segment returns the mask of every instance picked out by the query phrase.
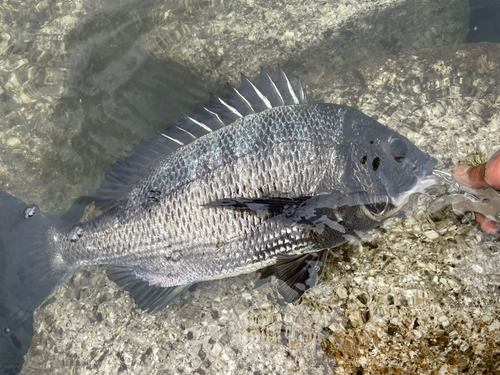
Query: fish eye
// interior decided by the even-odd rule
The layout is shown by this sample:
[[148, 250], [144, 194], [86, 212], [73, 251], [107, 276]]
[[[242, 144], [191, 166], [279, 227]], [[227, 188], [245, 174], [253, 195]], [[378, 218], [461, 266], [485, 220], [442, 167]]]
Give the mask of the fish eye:
[[394, 138], [390, 140], [389, 145], [389, 151], [392, 156], [393, 156], [395, 161], [399, 163], [407, 156], [409, 149], [407, 143], [402, 140], [398, 138]]

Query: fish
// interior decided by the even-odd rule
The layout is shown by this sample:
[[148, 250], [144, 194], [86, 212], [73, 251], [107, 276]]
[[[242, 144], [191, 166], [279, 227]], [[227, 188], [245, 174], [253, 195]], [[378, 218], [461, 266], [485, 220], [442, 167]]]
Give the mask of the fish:
[[293, 303], [317, 283], [329, 250], [377, 227], [403, 207], [411, 195], [422, 192], [436, 182], [432, 172], [437, 162], [406, 138], [356, 109], [347, 106], [309, 101], [300, 79], [295, 87], [280, 67], [276, 82], [263, 67], [255, 83], [242, 74], [239, 88], [227, 84], [227, 95], [222, 97], [211, 94], [207, 105], [198, 104], [192, 113], [154, 138], [144, 140], [111, 168], [92, 202], [99, 214], [88, 220], [70, 221], [50, 216], [35, 205], [24, 203], [6, 192], [0, 192], [0, 350], [2, 374], [18, 373], [33, 334], [33, 313], [64, 280], [81, 266], [106, 264], [109, 278], [128, 291], [140, 308], [150, 313], [161, 311], [186, 289], [196, 283], [260, 271], [261, 278], [277, 277], [279, 291], [287, 303]]

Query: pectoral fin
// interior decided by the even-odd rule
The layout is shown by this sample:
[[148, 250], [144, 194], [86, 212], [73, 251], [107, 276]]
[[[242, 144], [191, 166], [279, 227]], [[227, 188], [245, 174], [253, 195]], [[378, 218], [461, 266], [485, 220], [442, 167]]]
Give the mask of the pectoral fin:
[[209, 203], [206, 207], [218, 207], [253, 213], [265, 218], [279, 221], [284, 225], [290, 227], [299, 227], [303, 229], [312, 230], [321, 234], [327, 229], [343, 234], [349, 233], [353, 226], [348, 223], [358, 217], [370, 224], [377, 223], [394, 213], [397, 208], [391, 202], [389, 196], [373, 194], [362, 191], [358, 191], [346, 194], [339, 191], [333, 191], [327, 194], [320, 194], [311, 197], [307, 196], [286, 198], [279, 197], [259, 198], [237, 198], [225, 199]]
[[206, 207], [217, 207], [231, 209], [243, 212], [251, 212], [268, 217], [274, 217], [280, 215], [285, 211], [298, 206], [309, 199], [311, 198], [306, 196], [304, 197], [296, 197], [292, 198], [278, 197], [256, 198], [240, 198], [224, 199], [212, 202], [206, 205]]
[[327, 227], [342, 233], [346, 232], [345, 228], [338, 222], [343, 220], [335, 215], [335, 210], [344, 204], [343, 200], [345, 196], [337, 191], [328, 194], [311, 197], [307, 196], [287, 198], [279, 197], [257, 198], [239, 198], [225, 199], [209, 203], [206, 207], [218, 207], [236, 210], [243, 212], [251, 212], [267, 219], [278, 220], [288, 226], [296, 226], [321, 232]]

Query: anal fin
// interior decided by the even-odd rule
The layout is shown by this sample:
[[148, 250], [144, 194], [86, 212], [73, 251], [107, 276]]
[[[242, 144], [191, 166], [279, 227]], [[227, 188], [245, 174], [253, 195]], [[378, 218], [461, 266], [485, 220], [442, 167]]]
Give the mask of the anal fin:
[[170, 287], [163, 287], [152, 285], [147, 281], [141, 279], [135, 271], [127, 267], [113, 266], [109, 266], [107, 272], [108, 278], [113, 281], [119, 286], [124, 287], [129, 293], [141, 310], [146, 310], [148, 313], [153, 314], [165, 308], [174, 300], [186, 289], [192, 285], [189, 284]]

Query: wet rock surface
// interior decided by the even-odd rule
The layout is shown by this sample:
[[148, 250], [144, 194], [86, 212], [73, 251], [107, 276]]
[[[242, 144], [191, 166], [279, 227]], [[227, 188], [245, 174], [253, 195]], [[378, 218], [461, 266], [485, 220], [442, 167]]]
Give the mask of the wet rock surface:
[[[279, 63], [291, 74], [300, 74], [312, 100], [352, 105], [403, 134], [439, 160], [441, 170], [453, 166], [472, 152], [490, 154], [499, 148], [500, 111], [500, 48], [494, 44], [463, 45], [467, 31], [467, 1], [387, 1], [318, 3], [289, 2], [272, 5], [262, 1], [220, 2], [142, 2], [140, 9], [132, 2], [26, 2], [1, 6], [0, 79], [0, 188], [55, 214], [65, 211], [78, 196], [95, 192], [110, 165], [143, 137], [152, 136], [213, 90], [219, 90], [227, 79], [235, 83], [240, 70], [253, 76], [261, 65], [273, 68]], [[500, 247], [496, 237], [483, 235], [473, 225], [461, 223], [445, 209], [428, 218], [425, 212], [396, 223], [368, 243], [343, 245], [333, 251], [319, 285], [306, 293], [298, 305], [287, 304], [281, 299], [273, 282], [254, 290], [254, 274], [194, 286], [164, 311], [152, 316], [138, 310], [127, 293], [105, 278], [104, 266], [79, 269], [35, 313], [35, 335], [22, 373], [27, 374], [107, 373], [228, 374], [344, 374], [415, 373], [424, 374], [495, 373], [500, 366]]]

